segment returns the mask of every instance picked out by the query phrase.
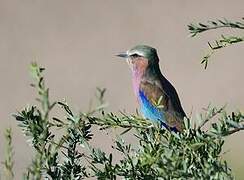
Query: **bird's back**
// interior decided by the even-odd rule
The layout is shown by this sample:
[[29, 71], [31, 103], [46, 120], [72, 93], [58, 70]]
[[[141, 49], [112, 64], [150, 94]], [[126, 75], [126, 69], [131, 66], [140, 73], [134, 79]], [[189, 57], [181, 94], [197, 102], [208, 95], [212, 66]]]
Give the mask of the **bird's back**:
[[140, 110], [144, 117], [154, 121], [160, 121], [164, 123], [171, 128], [175, 128], [180, 131], [183, 129], [183, 119], [186, 115], [182, 107], [177, 93], [175, 89], [171, 83], [163, 76], [159, 69], [154, 69], [154, 73], [149, 72], [149, 74], [146, 74], [141, 80], [139, 88], [139, 93], [138, 97], [140, 105]]

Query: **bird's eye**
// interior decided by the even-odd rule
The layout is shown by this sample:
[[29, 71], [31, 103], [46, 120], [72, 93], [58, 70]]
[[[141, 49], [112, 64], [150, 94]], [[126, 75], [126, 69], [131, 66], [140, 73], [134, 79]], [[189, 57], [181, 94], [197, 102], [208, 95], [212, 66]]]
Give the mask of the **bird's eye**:
[[135, 53], [136, 54], [132, 54], [131, 56], [132, 58], [136, 58], [141, 57], [141, 56]]

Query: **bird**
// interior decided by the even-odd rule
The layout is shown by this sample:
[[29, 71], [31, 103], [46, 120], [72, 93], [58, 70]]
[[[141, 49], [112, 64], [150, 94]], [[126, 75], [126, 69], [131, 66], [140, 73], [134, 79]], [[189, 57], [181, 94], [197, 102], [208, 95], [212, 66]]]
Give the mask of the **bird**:
[[161, 126], [162, 126], [171, 131], [178, 132], [182, 132], [184, 128], [184, 119], [186, 115], [182, 107], [179, 97], [175, 88], [166, 78], [161, 72], [159, 65], [159, 58], [156, 49], [147, 45], [138, 45], [124, 52], [116, 55], [126, 60], [131, 70], [132, 74], [132, 79], [133, 89], [136, 96], [137, 101], [139, 105], [139, 110], [142, 116], [147, 119], [151, 120], [153, 122], [159, 122]]

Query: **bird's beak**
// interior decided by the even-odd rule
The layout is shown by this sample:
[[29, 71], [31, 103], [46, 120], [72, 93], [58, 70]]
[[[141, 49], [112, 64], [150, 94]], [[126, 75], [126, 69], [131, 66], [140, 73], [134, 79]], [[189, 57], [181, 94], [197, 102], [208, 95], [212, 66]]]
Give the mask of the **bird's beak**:
[[115, 55], [122, 58], [128, 58], [130, 56], [126, 53], [128, 52], [125, 52]]

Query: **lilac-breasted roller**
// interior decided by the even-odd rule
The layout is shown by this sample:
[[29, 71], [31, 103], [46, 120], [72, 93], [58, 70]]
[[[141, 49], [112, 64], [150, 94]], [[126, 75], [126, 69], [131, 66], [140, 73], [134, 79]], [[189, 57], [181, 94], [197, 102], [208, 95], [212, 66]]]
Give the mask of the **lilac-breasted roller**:
[[154, 121], [158, 121], [164, 126], [169, 129], [176, 131], [182, 131], [184, 127], [183, 119], [186, 115], [181, 105], [177, 92], [173, 86], [162, 74], [159, 67], [159, 60], [156, 49], [149, 46], [143, 45], [138, 45], [124, 53], [118, 54], [118, 56], [126, 59], [131, 69], [132, 73], [133, 88], [138, 101], [140, 107], [140, 111], [144, 118]]

